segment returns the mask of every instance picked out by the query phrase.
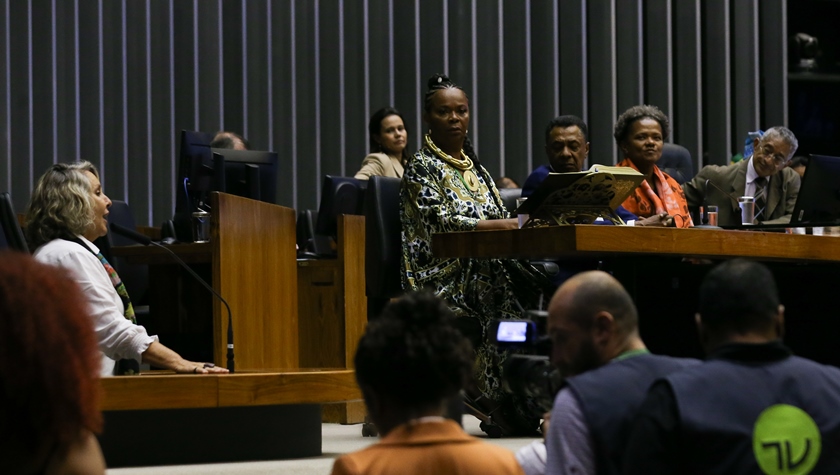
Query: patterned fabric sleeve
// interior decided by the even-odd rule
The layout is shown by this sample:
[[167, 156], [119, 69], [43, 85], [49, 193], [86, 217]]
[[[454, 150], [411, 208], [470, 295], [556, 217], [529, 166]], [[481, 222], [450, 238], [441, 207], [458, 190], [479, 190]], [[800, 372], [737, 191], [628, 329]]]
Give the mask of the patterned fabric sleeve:
[[411, 180], [406, 180], [407, 206], [413, 208], [421, 220], [434, 232], [470, 231], [476, 228], [479, 218], [461, 214], [457, 210], [458, 203], [453, 201], [454, 191], [440, 186], [440, 176], [434, 176], [442, 174], [437, 170], [431, 170], [421, 164], [413, 168], [414, 173]]

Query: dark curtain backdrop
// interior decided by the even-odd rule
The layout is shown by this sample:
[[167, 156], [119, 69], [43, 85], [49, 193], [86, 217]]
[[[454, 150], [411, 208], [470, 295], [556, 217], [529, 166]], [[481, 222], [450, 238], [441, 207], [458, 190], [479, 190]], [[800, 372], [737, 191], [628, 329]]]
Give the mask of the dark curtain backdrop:
[[558, 113], [580, 114], [591, 125], [591, 162], [614, 163], [617, 157], [612, 134], [613, 121], [624, 108], [643, 102], [659, 105], [673, 120], [672, 141], [688, 146], [697, 164], [722, 163], [741, 148], [746, 131], [787, 122], [785, 0], [89, 0], [0, 0], [0, 51], [4, 52], [0, 67], [0, 190], [10, 191], [19, 210], [24, 208], [35, 179], [53, 162], [84, 158], [100, 166], [107, 195], [129, 202], [140, 224], [158, 224], [173, 212], [179, 129], [243, 132], [255, 148], [278, 151], [281, 163], [278, 203], [299, 209], [317, 208], [322, 174], [353, 175], [367, 151], [366, 123], [373, 110], [392, 104], [406, 115], [411, 150], [416, 150], [423, 131], [421, 103], [427, 77], [444, 71], [467, 90], [472, 103], [471, 131], [481, 160], [493, 176], [508, 175], [521, 183], [532, 169], [543, 162], [543, 126]]

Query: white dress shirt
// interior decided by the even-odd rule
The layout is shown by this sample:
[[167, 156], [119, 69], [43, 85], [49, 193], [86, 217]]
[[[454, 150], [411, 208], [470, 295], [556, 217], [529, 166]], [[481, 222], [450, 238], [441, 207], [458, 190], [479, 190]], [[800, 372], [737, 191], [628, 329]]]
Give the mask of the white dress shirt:
[[[66, 269], [80, 287], [89, 304], [89, 309], [102, 356], [101, 376], [113, 375], [117, 360], [125, 358], [141, 362], [142, 356], [152, 342], [157, 341], [157, 336], [149, 336], [144, 327], [134, 324], [124, 316], [124, 305], [103, 265], [94, 254], [77, 243], [61, 239], [56, 239], [38, 248], [33, 257], [40, 262]], [[91, 242], [83, 237], [78, 237], [94, 252], [98, 253], [99, 249]]]

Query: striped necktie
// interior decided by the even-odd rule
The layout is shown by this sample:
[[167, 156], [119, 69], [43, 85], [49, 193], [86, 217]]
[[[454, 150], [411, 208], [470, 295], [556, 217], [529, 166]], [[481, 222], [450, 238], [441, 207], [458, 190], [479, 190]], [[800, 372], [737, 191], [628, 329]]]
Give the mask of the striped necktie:
[[767, 204], [767, 186], [768, 180], [764, 177], [759, 177], [754, 181], [755, 189], [754, 195], [755, 203], [755, 210], [754, 221], [757, 225], [760, 220], [764, 220], [763, 213]]

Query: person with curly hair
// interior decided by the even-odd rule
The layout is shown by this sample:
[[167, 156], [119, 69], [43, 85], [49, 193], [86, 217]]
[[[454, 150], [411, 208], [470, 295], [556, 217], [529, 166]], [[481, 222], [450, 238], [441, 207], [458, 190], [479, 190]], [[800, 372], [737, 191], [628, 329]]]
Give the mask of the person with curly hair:
[[89, 306], [90, 322], [96, 334], [102, 355], [101, 376], [114, 375], [117, 360], [126, 359], [147, 363], [181, 373], [227, 373], [227, 369], [215, 367], [211, 363], [189, 362], [159, 342], [156, 336], [149, 336], [144, 327], [137, 325], [128, 292], [115, 271], [92, 242], [108, 232], [107, 216], [111, 201], [102, 190], [97, 169], [90, 162], [82, 161], [74, 164], [53, 164], [37, 182], [27, 212], [26, 237], [37, 261], [66, 269], [79, 286]]
[[[506, 355], [487, 342], [492, 322], [499, 319], [520, 319], [524, 309], [536, 309], [543, 293], [550, 294], [551, 288], [548, 279], [525, 261], [494, 259], [444, 259], [433, 256], [430, 239], [434, 233], [444, 232], [518, 228], [518, 220], [509, 216], [491, 176], [479, 161], [467, 133], [470, 121], [470, 108], [466, 93], [445, 75], [437, 74], [429, 80], [425, 97], [424, 118], [429, 127], [421, 148], [409, 162], [402, 180], [400, 209], [402, 229], [403, 273], [403, 289], [411, 291], [429, 289], [445, 301], [459, 319], [459, 326], [474, 343], [478, 358], [476, 386], [486, 404], [482, 411], [495, 413], [497, 422], [501, 422], [503, 413], [508, 413], [510, 424], [505, 431], [509, 434], [534, 432], [539, 420], [526, 418], [521, 403], [514, 402], [501, 388], [501, 365]], [[499, 411], [496, 402], [510, 407]]]
[[102, 430], [102, 416], [99, 410], [99, 354], [83, 296], [66, 271], [38, 263], [29, 255], [5, 251], [0, 254], [0, 387], [0, 459], [3, 465], [3, 473], [68, 473], [105, 474], [105, 463], [95, 434]]
[[616, 165], [635, 169], [644, 175], [645, 179], [622, 204], [628, 211], [642, 218], [658, 215], [662, 218], [669, 218], [667, 225], [685, 228], [693, 225], [684, 193], [679, 183], [657, 167], [656, 163], [662, 156], [663, 145], [669, 134], [669, 122], [667, 117], [657, 106], [647, 105], [638, 105], [630, 108], [620, 115], [614, 126], [614, 137], [619, 148], [625, 158]]
[[432, 473], [485, 474], [522, 474], [512, 452], [506, 449], [485, 443], [465, 433], [458, 423], [443, 417], [447, 401], [456, 396], [471, 378], [472, 352], [470, 343], [454, 326], [454, 315], [444, 302], [429, 293], [415, 293], [406, 295], [388, 305], [379, 318], [371, 321], [359, 343], [354, 360], [357, 381], [362, 392], [368, 412], [382, 437], [380, 442], [360, 451], [339, 457], [331, 470], [334, 475], [365, 474], [423, 474]]

